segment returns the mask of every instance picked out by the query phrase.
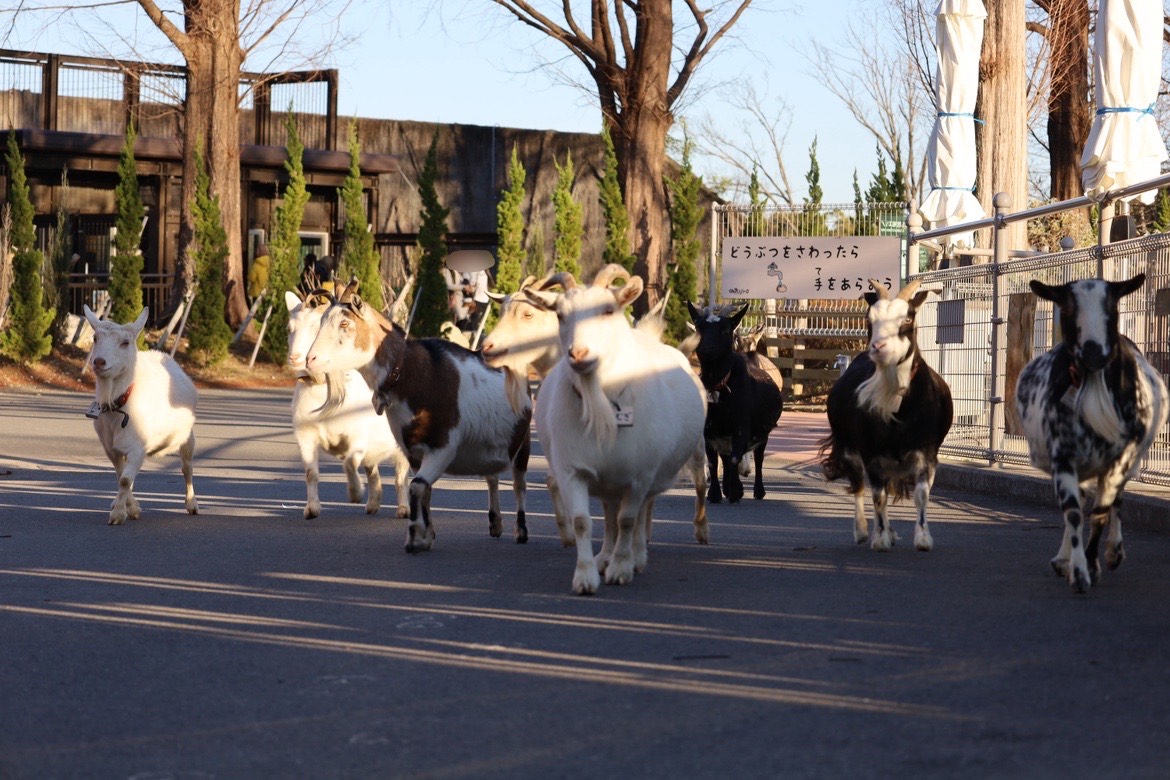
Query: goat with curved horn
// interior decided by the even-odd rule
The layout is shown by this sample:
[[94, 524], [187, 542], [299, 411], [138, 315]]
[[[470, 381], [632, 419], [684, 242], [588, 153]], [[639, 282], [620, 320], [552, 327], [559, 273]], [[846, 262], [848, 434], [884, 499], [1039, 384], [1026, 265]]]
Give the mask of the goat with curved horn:
[[896, 299], [910, 302], [921, 284], [921, 279], [912, 279], [898, 292]]
[[889, 292], [885, 284], [876, 279], [870, 278], [869, 282], [873, 290], [876, 292], [877, 296], [876, 300], [889, 300]]
[[611, 263], [599, 270], [593, 281], [591, 286], [601, 288], [605, 288], [610, 287], [612, 282], [618, 278], [628, 283], [631, 279], [630, 272], [621, 265]]

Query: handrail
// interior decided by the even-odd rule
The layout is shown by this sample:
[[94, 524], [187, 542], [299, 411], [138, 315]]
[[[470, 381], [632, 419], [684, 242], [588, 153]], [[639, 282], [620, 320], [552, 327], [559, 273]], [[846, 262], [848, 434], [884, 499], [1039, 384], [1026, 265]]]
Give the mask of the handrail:
[[924, 231], [915, 231], [914, 226], [916, 222], [921, 226], [921, 217], [917, 209], [912, 210], [909, 221], [908, 242], [910, 246], [923, 241], [976, 230], [991, 228], [1025, 220], [1041, 217], [1073, 209], [1095, 205], [1107, 206], [1120, 199], [1140, 194], [1170, 185], [1170, 174], [1164, 174], [1154, 178], [1114, 190], [1108, 191], [1102, 199], [1095, 200], [1085, 196], [1043, 205], [1019, 211]]

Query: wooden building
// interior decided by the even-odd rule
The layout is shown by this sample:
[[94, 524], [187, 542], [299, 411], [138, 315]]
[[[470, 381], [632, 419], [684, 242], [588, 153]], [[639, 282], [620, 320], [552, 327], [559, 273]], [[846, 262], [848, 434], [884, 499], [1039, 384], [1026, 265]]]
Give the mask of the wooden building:
[[[132, 118], [139, 133], [135, 147], [141, 195], [148, 212], [142, 244], [145, 261], [143, 284], [146, 302], [153, 312], [166, 311], [176, 265], [182, 167], [181, 133], [184, 69], [177, 66], [0, 50], [0, 131], [12, 127], [25, 160], [39, 231], [44, 240], [61, 199], [72, 217], [74, 250], [80, 257], [73, 269], [71, 310], [77, 311], [106, 285], [111, 252], [116, 172], [127, 120]], [[416, 185], [432, 139], [439, 133], [439, 198], [450, 211], [447, 242], [451, 248], [496, 248], [496, 208], [514, 147], [527, 173], [527, 242], [543, 241], [543, 254], [551, 263], [554, 234], [551, 196], [558, 176], [553, 165], [571, 154], [577, 174], [574, 195], [583, 208], [586, 232], [582, 263], [587, 274], [599, 266], [604, 242], [604, 224], [598, 199], [603, 150], [600, 135], [358, 118], [357, 124], [363, 151], [360, 163], [370, 219], [382, 254], [382, 274], [396, 290], [404, 281], [413, 262], [421, 205]], [[249, 264], [256, 246], [265, 236], [286, 180], [284, 114], [291, 106], [305, 147], [304, 167], [310, 195], [302, 226], [303, 253], [335, 254], [344, 218], [338, 193], [349, 167], [345, 130], [337, 114], [337, 71], [324, 70], [281, 74], [244, 74], [241, 83], [241, 235], [245, 236], [244, 262]], [[62, 187], [62, 171], [67, 172], [68, 190]]]

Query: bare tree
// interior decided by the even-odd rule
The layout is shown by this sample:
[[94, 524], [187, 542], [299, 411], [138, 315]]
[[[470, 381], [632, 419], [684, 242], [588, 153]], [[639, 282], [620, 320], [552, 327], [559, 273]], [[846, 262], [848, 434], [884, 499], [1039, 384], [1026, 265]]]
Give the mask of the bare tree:
[[725, 169], [733, 172], [729, 185], [733, 193], [745, 197], [753, 169], [759, 176], [762, 196], [771, 204], [792, 205], [798, 202], [789, 180], [785, 162], [785, 148], [792, 121], [791, 107], [781, 98], [776, 100], [774, 111], [769, 111], [767, 95], [761, 96], [751, 82], [744, 80], [731, 84], [725, 103], [738, 119], [730, 128], [727, 116], [716, 118], [708, 114], [701, 120], [694, 138], [696, 151], [709, 159], [718, 161]]
[[[670, 228], [665, 180], [666, 140], [679, 102], [701, 62], [748, 8], [752, 0], [732, 0], [702, 8], [696, 0], [683, 0], [689, 14], [676, 22], [672, 0], [619, 0], [612, 5], [604, 0], [591, 0], [584, 27], [574, 14], [571, 2], [546, 0], [547, 12], [538, 9], [538, 0], [491, 0], [530, 28], [562, 44], [586, 70], [598, 96], [602, 116], [614, 139], [623, 196], [630, 215], [632, 248], [638, 260], [634, 269], [645, 276], [648, 295], [642, 306], [652, 305], [663, 295]], [[553, 14], [563, 17], [563, 23], [553, 20]]]
[[[883, 153], [905, 172], [909, 197], [919, 200], [925, 184], [926, 168], [924, 139], [929, 131], [925, 129], [925, 120], [934, 95], [929, 68], [909, 52], [893, 46], [881, 46], [870, 29], [863, 30], [849, 24], [842, 45], [836, 48], [814, 41], [808, 58], [814, 75], [838, 98], [860, 124], [873, 135]], [[908, 23], [898, 12], [890, 19], [898, 24]], [[907, 36], [907, 40], [921, 43], [922, 36]], [[905, 32], [896, 28], [900, 37]], [[926, 56], [925, 50], [917, 53]]]
[[1083, 195], [1080, 159], [1092, 125], [1093, 112], [1089, 78], [1089, 40], [1090, 14], [1087, 0], [1035, 0], [1036, 6], [1047, 14], [1047, 23], [1029, 22], [1026, 29], [1039, 35], [1043, 41], [1044, 70], [1047, 74], [1047, 147], [1049, 162], [1049, 193], [1053, 200], [1066, 200]]

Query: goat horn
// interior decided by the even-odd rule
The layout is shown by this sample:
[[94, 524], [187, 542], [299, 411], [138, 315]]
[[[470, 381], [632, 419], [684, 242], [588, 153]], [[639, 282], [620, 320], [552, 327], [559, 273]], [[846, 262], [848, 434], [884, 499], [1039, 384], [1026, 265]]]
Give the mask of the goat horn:
[[548, 274], [540, 280], [536, 281], [532, 289], [539, 291], [547, 290], [555, 286], [559, 285], [565, 290], [573, 289], [577, 287], [577, 281], [571, 272], [558, 272]]
[[357, 292], [360, 285], [360, 282], [355, 276], [344, 289], [341, 294], [337, 297], [335, 302], [340, 303], [349, 303], [352, 298]]
[[897, 295], [897, 299], [903, 300], [908, 302], [921, 284], [921, 279], [913, 279], [902, 288]]
[[631, 278], [630, 273], [623, 266], [611, 263], [603, 267], [597, 274], [592, 283], [592, 287], [608, 288], [614, 280], [619, 279], [629, 282]]
[[304, 299], [306, 303], [315, 299], [321, 299], [330, 305], [336, 304], [337, 300], [331, 292], [322, 288], [317, 288], [306, 295]]
[[871, 278], [869, 281], [872, 287], [878, 296], [878, 300], [888, 300], [890, 296], [886, 286], [881, 282], [876, 279]]
[[528, 287], [538, 280], [534, 275], [529, 275], [521, 283], [517, 289], [524, 289]]

